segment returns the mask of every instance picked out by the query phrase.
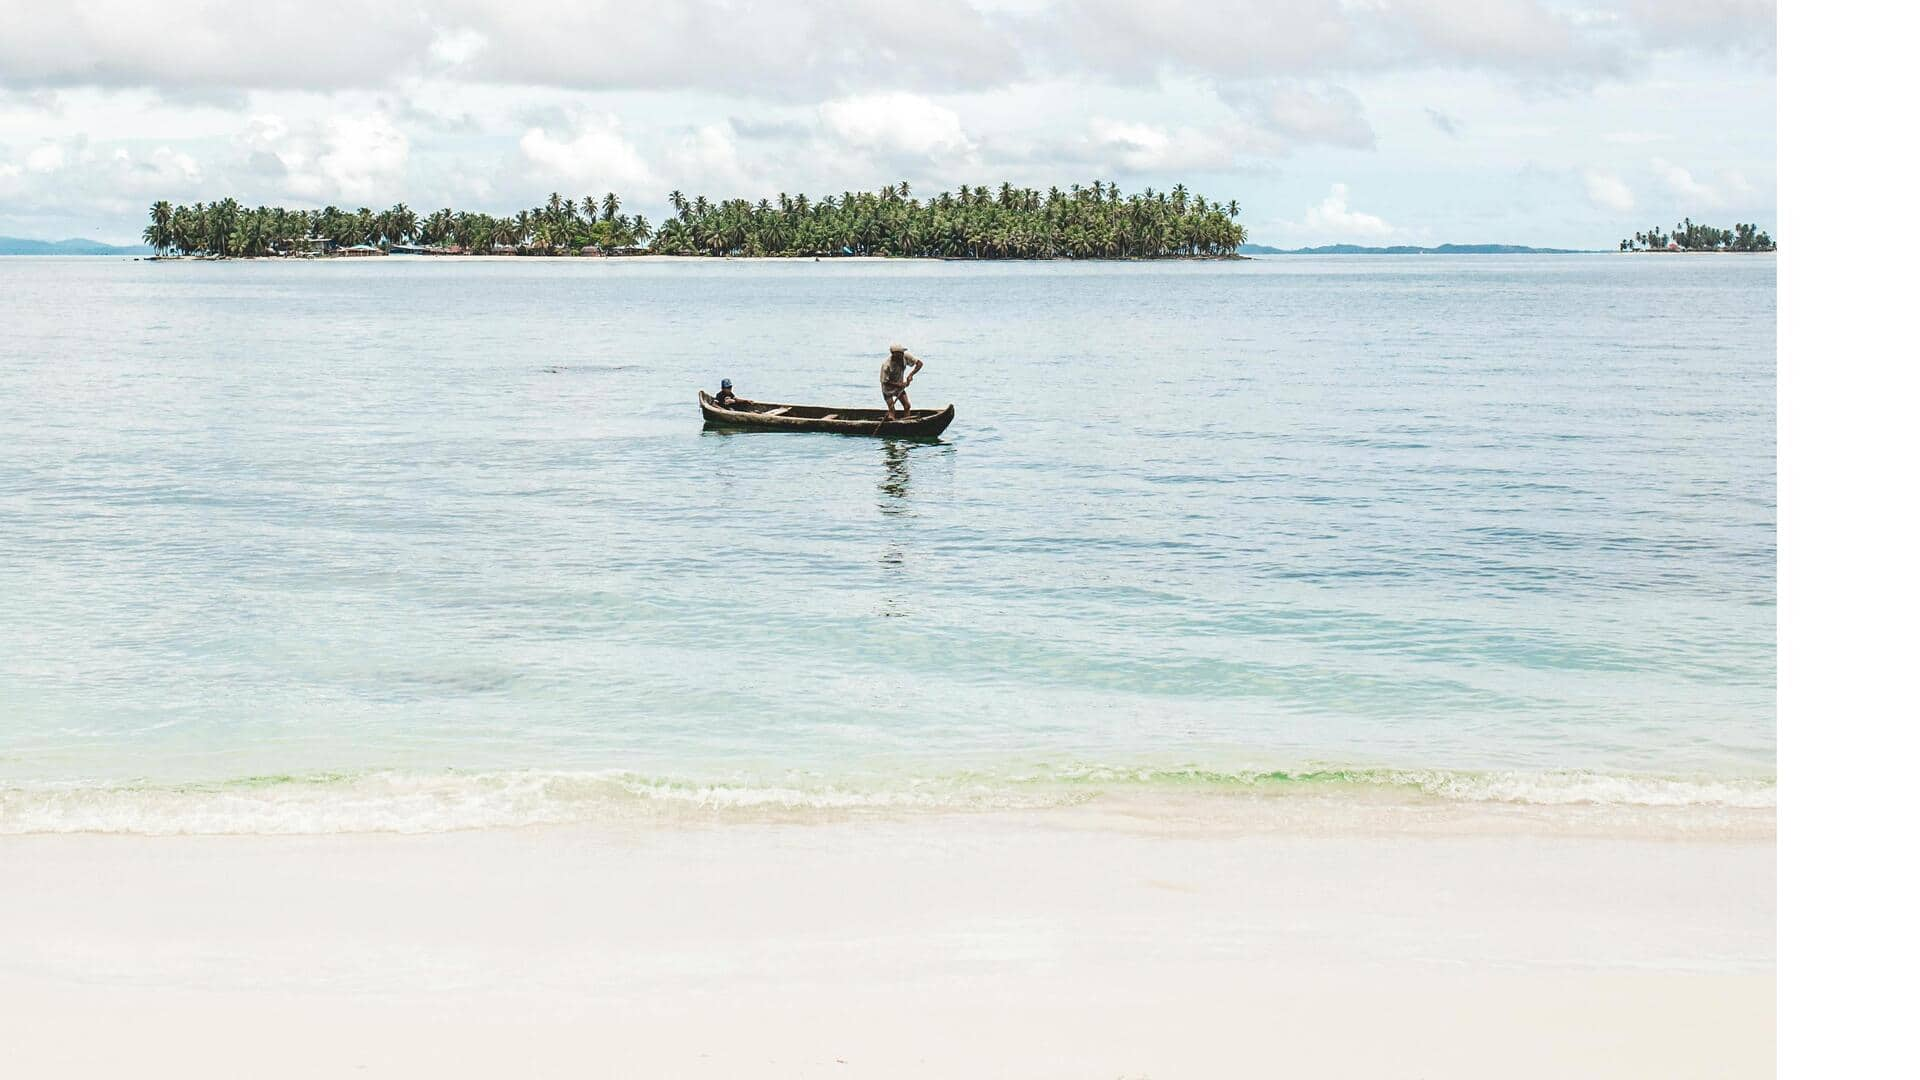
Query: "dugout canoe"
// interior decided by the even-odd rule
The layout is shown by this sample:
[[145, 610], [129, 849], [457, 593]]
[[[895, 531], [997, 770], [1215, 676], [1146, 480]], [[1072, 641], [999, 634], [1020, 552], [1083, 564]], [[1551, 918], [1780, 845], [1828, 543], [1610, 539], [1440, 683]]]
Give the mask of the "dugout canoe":
[[719, 406], [707, 392], [700, 391], [699, 403], [706, 425], [710, 427], [779, 431], [801, 431], [904, 438], [932, 438], [943, 432], [953, 421], [956, 411], [951, 403], [941, 410], [912, 410], [905, 419], [885, 420], [885, 410], [797, 405], [767, 402], [739, 402], [731, 406]]

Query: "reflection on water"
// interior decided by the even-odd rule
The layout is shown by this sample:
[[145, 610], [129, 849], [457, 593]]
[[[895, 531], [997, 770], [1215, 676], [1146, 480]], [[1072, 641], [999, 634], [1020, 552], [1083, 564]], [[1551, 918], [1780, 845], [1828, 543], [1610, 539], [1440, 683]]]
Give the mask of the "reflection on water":
[[910, 444], [896, 439], [886, 439], [881, 441], [885, 470], [879, 488], [882, 495], [878, 508], [884, 515], [910, 514], [911, 510], [905, 501], [908, 497], [911, 477], [909, 460]]
[[[878, 486], [880, 494], [878, 510], [884, 516], [910, 518], [915, 515], [907, 500], [910, 493], [911, 477], [910, 459], [911, 445], [899, 440], [885, 439], [881, 441], [884, 470]], [[905, 559], [899, 532], [892, 532], [880, 556], [880, 564], [886, 568], [886, 580], [895, 587], [901, 585]], [[882, 600], [878, 613], [882, 617], [901, 617], [909, 614], [898, 592], [890, 591]]]

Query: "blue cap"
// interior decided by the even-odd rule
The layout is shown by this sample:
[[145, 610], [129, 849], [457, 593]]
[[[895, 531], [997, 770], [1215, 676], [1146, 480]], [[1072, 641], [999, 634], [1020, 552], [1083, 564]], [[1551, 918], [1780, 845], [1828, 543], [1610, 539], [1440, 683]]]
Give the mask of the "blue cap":
[[732, 383], [730, 379], [723, 378], [720, 386], [724, 389], [729, 389], [732, 387]]

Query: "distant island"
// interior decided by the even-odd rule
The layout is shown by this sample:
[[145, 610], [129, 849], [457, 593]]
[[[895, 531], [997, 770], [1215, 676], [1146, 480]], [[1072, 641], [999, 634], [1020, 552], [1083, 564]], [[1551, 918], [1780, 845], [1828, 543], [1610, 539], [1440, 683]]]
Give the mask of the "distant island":
[[0, 236], [0, 256], [27, 255], [136, 255], [145, 254], [148, 249], [143, 246], [118, 246], [80, 238], [52, 241]]
[[624, 213], [617, 193], [572, 199], [553, 192], [544, 204], [504, 216], [442, 208], [421, 216], [403, 203], [384, 211], [243, 206], [231, 198], [179, 207], [165, 201], [153, 203], [144, 238], [156, 254], [195, 257], [320, 257], [388, 254], [586, 256], [639, 255], [801, 257], [869, 256], [968, 259], [1118, 259], [1233, 258], [1245, 238], [1238, 202], [1214, 203], [1180, 185], [1123, 196], [1117, 184], [1099, 182], [1052, 189], [965, 187], [921, 201], [904, 181], [873, 192], [848, 192], [815, 200], [783, 193], [773, 200], [687, 198], [677, 190], [668, 195], [674, 213], [655, 229], [642, 215]]
[[1255, 255], [1370, 255], [1451, 254], [1565, 254], [1590, 253], [1577, 249], [1540, 248], [1519, 245], [1499, 244], [1447, 244], [1431, 247], [1401, 245], [1376, 247], [1347, 244], [1339, 244], [1289, 249], [1284, 249], [1256, 244], [1243, 244], [1238, 248], [1240, 254]]
[[1732, 230], [1694, 224], [1689, 217], [1674, 226], [1670, 234], [1662, 233], [1657, 226], [1621, 240], [1618, 249], [1622, 252], [1772, 252], [1777, 250], [1775, 242], [1767, 233], [1751, 223], [1736, 223]]

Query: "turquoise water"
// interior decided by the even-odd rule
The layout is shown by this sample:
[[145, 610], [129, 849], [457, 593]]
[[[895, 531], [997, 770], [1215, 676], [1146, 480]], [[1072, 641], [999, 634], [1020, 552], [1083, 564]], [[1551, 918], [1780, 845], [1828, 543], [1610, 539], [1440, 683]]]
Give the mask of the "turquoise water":
[[[1167, 265], [460, 260], [160, 264], [120, 259], [0, 259], [0, 781], [0, 830], [31, 794], [53, 790], [221, 790], [271, 776], [362, 790], [367, 777], [609, 775], [693, 790], [833, 792], [988, 790], [1103, 770], [1250, 777], [1344, 769], [1422, 770], [1592, 785], [1625, 777], [1766, 785], [1774, 763], [1774, 261], [1770, 258], [1480, 257], [1299, 258]], [[957, 404], [958, 420], [939, 443], [702, 431], [693, 394], [729, 375], [749, 398], [877, 406], [880, 352], [897, 338], [926, 360], [914, 404]]]

